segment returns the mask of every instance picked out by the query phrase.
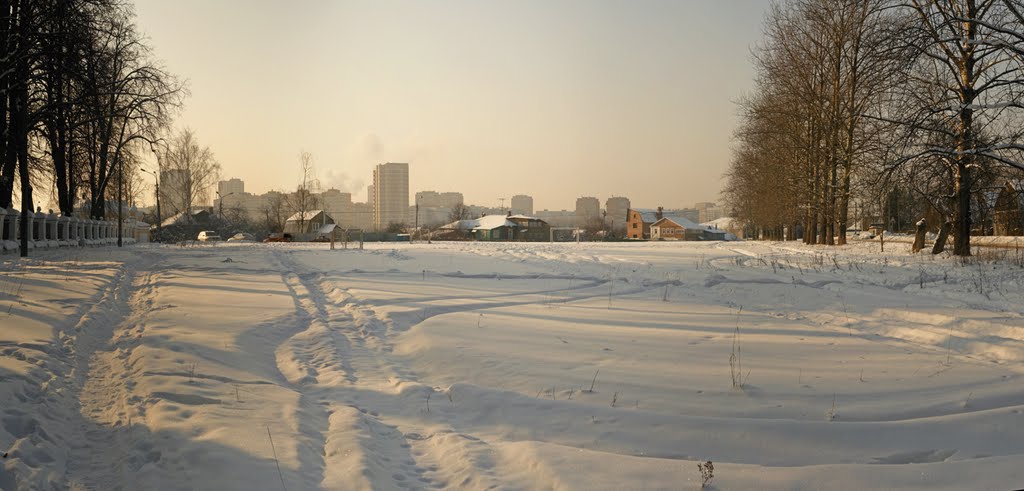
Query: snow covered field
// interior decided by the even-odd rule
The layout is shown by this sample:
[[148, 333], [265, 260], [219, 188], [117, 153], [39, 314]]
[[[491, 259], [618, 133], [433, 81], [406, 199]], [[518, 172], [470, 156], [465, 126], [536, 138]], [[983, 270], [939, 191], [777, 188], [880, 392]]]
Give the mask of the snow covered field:
[[798, 243], [513, 244], [492, 243], [368, 244], [366, 250], [329, 250], [323, 245], [222, 245], [192, 248], [156, 246], [43, 253], [28, 262], [2, 257], [0, 283], [0, 489], [699, 489], [697, 462], [712, 460], [716, 489], [1004, 489], [1024, 486], [1024, 271], [1017, 250], [1004, 250], [999, 261], [908, 255], [909, 244], [888, 244], [883, 255], [871, 241], [840, 248], [810, 248]]

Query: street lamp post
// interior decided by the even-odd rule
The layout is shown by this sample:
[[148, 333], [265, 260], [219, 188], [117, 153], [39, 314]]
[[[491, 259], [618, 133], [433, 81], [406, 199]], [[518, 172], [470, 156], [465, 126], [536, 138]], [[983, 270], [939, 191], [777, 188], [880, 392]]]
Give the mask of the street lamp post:
[[123, 222], [124, 200], [124, 167], [123, 163], [124, 159], [123, 157], [118, 157], [118, 171], [119, 175], [118, 180], [118, 228], [117, 247], [123, 247]]
[[157, 234], [159, 237], [161, 230], [161, 219], [160, 202], [159, 198], [160, 194], [159, 187], [159, 176], [157, 172], [148, 170], [144, 168], [140, 168], [141, 171], [154, 176], [155, 180], [156, 202], [156, 206]]
[[157, 239], [160, 240], [162, 229], [162, 220], [160, 202], [159, 179], [159, 173], [161, 170], [160, 158], [159, 154], [155, 149], [151, 143], [150, 146], [153, 153], [156, 159], [157, 165], [157, 169], [151, 173], [155, 176], [156, 196], [156, 201], [157, 235], [158, 235]]
[[223, 200], [224, 198], [232, 195], [236, 193], [232, 192], [222, 195], [221, 194], [219, 190], [217, 192], [219, 204], [219, 215], [222, 220], [223, 218]]

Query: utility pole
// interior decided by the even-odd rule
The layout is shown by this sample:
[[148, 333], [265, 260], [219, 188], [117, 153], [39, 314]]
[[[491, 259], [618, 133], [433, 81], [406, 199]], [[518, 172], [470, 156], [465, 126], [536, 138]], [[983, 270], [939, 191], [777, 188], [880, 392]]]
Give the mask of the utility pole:
[[410, 242], [412, 241], [412, 237], [419, 232], [418, 220], [419, 218], [419, 208], [418, 197], [417, 197], [415, 205], [415, 213], [414, 228], [414, 232], [413, 236], [410, 237]]
[[503, 215], [505, 211], [504, 202], [506, 198], [502, 197], [498, 199], [500, 199], [501, 207], [501, 212]]

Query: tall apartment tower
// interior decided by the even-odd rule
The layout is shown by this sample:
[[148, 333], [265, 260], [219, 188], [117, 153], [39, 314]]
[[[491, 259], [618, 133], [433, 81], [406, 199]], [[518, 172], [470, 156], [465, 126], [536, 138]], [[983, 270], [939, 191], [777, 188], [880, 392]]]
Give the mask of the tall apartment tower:
[[629, 199], [624, 197], [611, 197], [606, 200], [605, 209], [607, 214], [605, 218], [608, 226], [612, 229], [624, 229], [626, 224], [628, 211], [631, 207], [631, 203]]
[[594, 197], [581, 197], [576, 200], [576, 205], [575, 212], [578, 226], [586, 226], [591, 221], [595, 219], [599, 219], [601, 215], [600, 201]]
[[377, 165], [373, 173], [373, 198], [374, 228], [379, 231], [386, 230], [391, 223], [406, 223], [409, 206], [409, 168], [407, 163], [386, 163]]
[[244, 181], [237, 178], [234, 178], [218, 182], [218, 186], [219, 196], [226, 196], [230, 194], [241, 195], [244, 193]]
[[533, 198], [527, 195], [516, 195], [511, 198], [511, 210], [513, 214], [520, 215], [533, 215], [534, 211]]

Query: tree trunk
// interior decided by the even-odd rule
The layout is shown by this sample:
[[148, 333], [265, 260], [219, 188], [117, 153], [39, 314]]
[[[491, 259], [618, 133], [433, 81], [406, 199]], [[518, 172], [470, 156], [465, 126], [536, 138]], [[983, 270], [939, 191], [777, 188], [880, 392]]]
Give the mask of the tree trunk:
[[949, 233], [953, 225], [951, 221], [946, 221], [941, 226], [935, 243], [932, 249], [932, 254], [939, 254], [945, 250], [945, 245], [948, 239]]
[[974, 152], [976, 148], [973, 121], [973, 107], [977, 94], [975, 88], [975, 67], [977, 53], [975, 41], [978, 37], [977, 6], [975, 0], [966, 0], [966, 21], [964, 21], [964, 51], [962, 60], [959, 64], [960, 74], [959, 94], [961, 105], [959, 112], [959, 137], [954, 192], [956, 201], [954, 231], [954, 254], [958, 256], [970, 256], [971, 210], [971, 194], [972, 182], [971, 167], [975, 162]]
[[12, 137], [10, 144], [17, 162], [20, 183], [21, 205], [21, 229], [20, 254], [23, 258], [28, 256], [28, 213], [34, 208], [28, 158], [28, 135], [29, 131], [28, 112], [29, 97], [28, 86], [30, 71], [26, 45], [29, 34], [25, 17], [27, 0], [21, 0], [15, 8], [13, 14], [17, 16], [17, 26], [19, 43], [13, 51], [18, 54], [15, 64], [14, 76], [9, 85], [11, 97], [11, 124], [10, 133]]
[[965, 167], [956, 177], [956, 203], [955, 220], [953, 226], [953, 234], [954, 238], [953, 247], [953, 254], [959, 256], [971, 256], [970, 244], [971, 222], [971, 208], [969, 186], [967, 179], [962, 175], [968, 171]]
[[927, 231], [926, 221], [923, 219], [917, 222], [916, 227], [915, 239], [912, 248], [912, 252], [916, 253], [920, 251], [924, 248], [925, 244], [925, 239]]
[[[16, 163], [8, 150], [11, 141], [8, 124], [10, 88], [9, 61], [0, 65], [0, 208], [9, 208], [13, 200], [14, 177], [16, 170]], [[11, 0], [0, 0], [0, 55], [8, 60], [13, 58], [10, 53], [11, 23]]]

